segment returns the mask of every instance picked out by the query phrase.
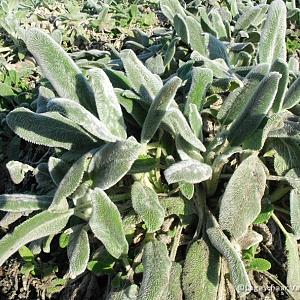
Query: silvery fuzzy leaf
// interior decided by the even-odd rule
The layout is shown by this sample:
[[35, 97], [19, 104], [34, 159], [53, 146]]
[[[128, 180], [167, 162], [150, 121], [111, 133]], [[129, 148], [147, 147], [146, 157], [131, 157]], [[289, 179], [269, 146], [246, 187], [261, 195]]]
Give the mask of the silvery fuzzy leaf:
[[228, 66], [230, 66], [226, 48], [224, 44], [218, 39], [212, 35], [210, 34], [204, 33], [207, 50], [207, 55], [210, 60], [222, 59], [226, 64]]
[[63, 148], [68, 150], [78, 148], [93, 146], [96, 141], [91, 137], [72, 121], [62, 116], [56, 112], [51, 112], [40, 114], [35, 113], [25, 108], [19, 107], [10, 112], [6, 117], [6, 121], [11, 130], [23, 139], [32, 143], [52, 147]]
[[246, 30], [250, 27], [248, 26], [254, 25], [255, 21], [261, 14], [264, 15], [268, 8], [268, 5], [263, 4], [261, 5], [257, 5], [247, 10], [238, 18], [234, 29], [236, 32], [242, 30]]
[[28, 49], [33, 55], [41, 69], [44, 75], [50, 82], [57, 92], [60, 97], [71, 99], [83, 105], [87, 109], [94, 112], [95, 110], [95, 101], [93, 92], [86, 79], [77, 66], [59, 44], [56, 43], [48, 34], [37, 28], [31, 28], [26, 33], [26, 40], [25, 42]]
[[241, 259], [240, 255], [234, 248], [227, 237], [222, 231], [214, 217], [210, 215], [208, 220], [206, 232], [212, 245], [224, 256], [227, 261], [230, 273], [231, 282], [240, 296], [244, 296], [248, 294], [252, 289], [252, 287], [249, 279], [244, 265]]
[[180, 39], [179, 37], [174, 37], [170, 42], [167, 49], [166, 49], [164, 57], [164, 66], [168, 66], [170, 64], [174, 57], [176, 50], [177, 43], [181, 40]]
[[184, 182], [180, 182], [179, 184], [179, 188], [182, 195], [189, 200], [193, 198], [194, 194], [194, 185], [190, 183]]
[[165, 214], [164, 208], [161, 205], [158, 199], [158, 197], [155, 191], [148, 187], [143, 185], [139, 182], [135, 182], [132, 187], [131, 191], [131, 195], [132, 205], [135, 211], [142, 219], [144, 221], [147, 228], [147, 232], [152, 233], [158, 230], [162, 225], [164, 220]]
[[288, 171], [293, 168], [300, 168], [300, 164], [299, 160], [300, 154], [300, 148], [297, 142], [287, 139], [273, 139], [271, 140], [271, 144], [270, 146], [275, 150], [274, 161], [274, 168], [277, 174], [281, 176], [282, 175], [283, 175]]
[[54, 183], [58, 186], [61, 181], [64, 177], [68, 171], [69, 167], [62, 159], [51, 156], [48, 160], [48, 167], [49, 173]]
[[182, 17], [185, 17], [185, 12], [183, 8], [178, 0], [160, 0], [160, 7], [163, 14], [172, 22], [176, 14], [178, 14]]
[[288, 65], [286, 62], [279, 58], [280, 59], [275, 59], [271, 67], [271, 72], [276, 72], [280, 73], [282, 77], [280, 79], [278, 86], [278, 90], [272, 107], [272, 111], [275, 113], [281, 111], [283, 105], [284, 97], [286, 93], [287, 87], [289, 80], [289, 74]]
[[168, 184], [170, 184], [183, 181], [191, 183], [199, 183], [208, 180], [212, 174], [212, 170], [210, 166], [204, 163], [202, 163], [196, 160], [185, 160], [174, 164], [167, 168], [164, 172], [165, 179], [167, 180]]
[[7, 229], [10, 228], [8, 227], [27, 213], [23, 211], [21, 212], [8, 212], [1, 218], [0, 223], [0, 227]]
[[288, 262], [287, 269], [287, 285], [295, 299], [299, 299], [300, 293], [299, 289], [300, 285], [300, 260], [298, 246], [297, 241], [294, 235], [289, 233], [285, 235], [286, 240], [285, 242], [285, 246], [287, 253], [287, 258]]
[[196, 214], [196, 210], [194, 206], [193, 207], [193, 202], [188, 200], [183, 197], [160, 197], [160, 202], [162, 206], [165, 210], [165, 217], [168, 217], [172, 215], [177, 215], [175, 216], [181, 217]]
[[139, 289], [137, 285], [133, 284], [129, 286], [120, 290], [112, 291], [109, 294], [105, 300], [135, 300], [137, 299], [138, 291]]
[[299, 74], [299, 62], [297, 58], [293, 56], [292, 55], [289, 59], [288, 63], [289, 69], [290, 72], [296, 76]]
[[237, 241], [239, 245], [242, 250], [248, 249], [253, 246], [258, 244], [263, 241], [263, 236], [253, 230], [248, 230], [246, 234], [245, 234], [237, 240]]
[[29, 171], [33, 171], [33, 168], [29, 165], [22, 163], [18, 161], [10, 160], [6, 165], [6, 167], [10, 175], [11, 179], [15, 184], [19, 184], [22, 182], [26, 175]]
[[176, 149], [177, 152], [181, 160], [187, 160], [191, 159], [201, 161], [203, 161], [203, 158], [199, 150], [191, 145], [191, 144], [185, 141], [182, 137], [178, 135], [175, 139]]
[[289, 109], [299, 103], [300, 99], [300, 75], [293, 83], [289, 88], [287, 92], [283, 101], [283, 108], [285, 109]]
[[229, 181], [226, 187], [225, 192], [221, 200], [219, 220], [220, 227], [230, 233], [233, 237], [237, 239], [246, 233], [249, 225], [254, 221], [261, 211], [261, 200], [264, 194], [266, 183], [266, 176], [265, 169], [261, 161], [256, 155], [252, 155], [243, 161], [235, 171]]
[[159, 127], [167, 111], [170, 104], [174, 99], [176, 93], [182, 82], [181, 79], [176, 76], [166, 82], [166, 83], [155, 98], [150, 107], [142, 128], [141, 139], [141, 143], [148, 143], [152, 138], [155, 133]]
[[214, 8], [210, 11], [210, 15], [213, 27], [217, 34], [217, 36], [220, 40], [221, 39], [227, 38], [227, 33], [226, 28], [224, 24], [224, 22], [222, 18], [217, 9], [218, 8]]
[[166, 296], [166, 291], [168, 287], [170, 276], [171, 267], [172, 263], [168, 255], [168, 251], [166, 245], [160, 241], [154, 240], [146, 243], [144, 247], [144, 251], [143, 255], [142, 262], [144, 269], [143, 277], [138, 296], [137, 300], [163, 300]]
[[161, 54], [157, 54], [159, 55], [153, 56], [149, 58], [145, 61], [145, 65], [153, 74], [162, 75], [165, 71], [165, 66], [163, 58]]
[[122, 111], [113, 87], [108, 77], [104, 71], [100, 69], [90, 69], [89, 73], [91, 85], [95, 94], [95, 99], [98, 117], [99, 117], [102, 126], [105, 125], [109, 132], [116, 137], [121, 140], [126, 139], [127, 136], [125, 123], [124, 122]]
[[[298, 189], [293, 189], [290, 193], [290, 211], [291, 223], [294, 235], [295, 235], [295, 239], [299, 240], [300, 238], [300, 193]], [[298, 179], [299, 181], [299, 176]]]
[[173, 19], [173, 22], [175, 30], [177, 34], [181, 39], [184, 43], [189, 44], [190, 40], [190, 35], [187, 24], [185, 20], [180, 14], [176, 14]]
[[183, 295], [181, 286], [181, 282], [182, 268], [180, 264], [176, 262], [172, 262], [171, 270], [170, 273], [170, 277], [168, 289], [168, 294], [166, 300], [181, 300], [183, 299]]
[[53, 198], [52, 196], [42, 195], [43, 196], [24, 194], [4, 194], [0, 195], [0, 210], [3, 211], [18, 213], [18, 212], [31, 211], [46, 209], [49, 207]]
[[37, 108], [36, 112], [39, 113], [43, 113], [47, 111], [47, 104], [50, 99], [55, 98], [55, 95], [52, 90], [49, 89], [43, 86], [39, 87], [39, 92], [37, 100]]
[[222, 105], [218, 113], [217, 118], [221, 120], [222, 124], [228, 124], [235, 120], [243, 111], [247, 105], [251, 100], [252, 97], [263, 78], [266, 76], [269, 70], [269, 65], [265, 64], [261, 64], [253, 68], [247, 75], [243, 81], [243, 86], [239, 87], [230, 93], [229, 95]]
[[159, 92], [163, 85], [161, 79], [149, 71], [137, 57], [132, 50], [123, 50], [121, 53], [121, 57], [126, 73], [126, 74], [130, 81], [133, 89], [136, 92], [149, 103], [151, 103], [155, 97]]
[[97, 118], [91, 113], [78, 103], [74, 103], [74, 101], [62, 98], [54, 98], [48, 102], [47, 107], [47, 111], [56, 111], [80, 126], [92, 135], [98, 139], [110, 142], [115, 142], [117, 138], [113, 135], [107, 127], [105, 123], [101, 121]]
[[189, 92], [187, 96], [187, 100], [185, 104], [185, 114], [189, 114], [189, 105], [191, 104], [195, 104], [199, 112], [200, 111], [202, 110], [205, 99], [206, 93], [209, 85], [212, 84], [213, 80], [213, 73], [209, 68], [194, 67], [191, 74], [192, 76], [192, 81], [191, 86]]
[[289, 184], [295, 189], [299, 191], [300, 191], [300, 168], [292, 168], [294, 169], [290, 169], [285, 175], [285, 177]]
[[90, 173], [93, 181], [94, 186], [98, 187], [105, 190], [111, 187], [119, 181], [128, 172], [140, 153], [142, 146], [132, 136], [126, 140], [108, 144], [100, 148], [94, 155], [90, 163], [88, 172]]
[[188, 250], [184, 264], [182, 276], [182, 282], [184, 295], [186, 300], [196, 300], [213, 299], [217, 299], [218, 286], [219, 282], [220, 260], [218, 252], [205, 240], [201, 239], [193, 242]]
[[272, 72], [261, 81], [261, 82], [245, 108], [238, 117], [232, 124], [229, 130], [227, 138], [232, 146], [237, 146], [241, 144], [246, 138], [253, 134], [260, 124], [271, 108], [273, 104], [278, 88], [279, 81], [282, 75], [276, 72]]
[[190, 34], [190, 45], [192, 49], [205, 56], [207, 53], [206, 45], [205, 40], [205, 36], [203, 35], [203, 31], [200, 22], [198, 22], [195, 18], [191, 16], [187, 16], [185, 20]]
[[188, 113], [189, 124], [190, 124], [192, 130], [196, 136], [197, 137], [202, 141], [203, 141], [203, 132], [202, 134], [203, 123], [201, 115], [198, 110], [196, 104], [191, 103], [189, 106]]
[[262, 30], [259, 44], [259, 48], [258, 52], [259, 58], [260, 63], [264, 63], [273, 64], [274, 60], [280, 58], [284, 61], [286, 61], [286, 45], [285, 41], [287, 22], [287, 11], [285, 3], [281, 0], [274, 0], [270, 5], [268, 11], [267, 17]]
[[73, 210], [69, 210], [64, 212], [50, 212], [47, 210], [28, 219], [14, 229], [14, 231], [10, 234], [5, 235], [0, 241], [0, 266], [13, 254], [22, 246], [32, 241], [52, 234], [56, 234], [62, 230], [66, 225], [70, 217], [73, 213]]
[[84, 228], [81, 228], [81, 229], [74, 232], [70, 235], [70, 241], [68, 245], [67, 252], [68, 257], [69, 261], [69, 275], [71, 279], [75, 279], [78, 275], [82, 274], [86, 269], [89, 260], [90, 252], [90, 245], [87, 232]]
[[68, 197], [75, 191], [82, 181], [84, 174], [88, 167], [88, 165], [93, 155], [94, 151], [89, 151], [78, 159], [70, 168], [63, 178], [60, 182], [54, 195], [52, 203], [49, 209], [52, 210], [61, 210], [68, 208], [67, 196]]
[[209, 17], [207, 13], [207, 8], [202, 6], [201, 6], [199, 7], [198, 8], [198, 15], [201, 16], [201, 25], [203, 29], [203, 32], [206, 32], [214, 36], [217, 36], [217, 34]]
[[195, 136], [183, 114], [179, 109], [177, 106], [172, 106], [168, 111], [163, 120], [163, 125], [175, 136], [180, 135], [183, 139], [194, 147], [198, 149], [203, 152], [207, 151], [206, 150], [206, 149], [202, 142]]
[[92, 204], [93, 209], [91, 217], [89, 221], [89, 224], [94, 235], [102, 242], [106, 249], [113, 257], [118, 258], [122, 256], [127, 255], [128, 249], [128, 244], [126, 240], [123, 226], [121, 216], [116, 205], [112, 202], [105, 192], [98, 188], [96, 188], [91, 192]]

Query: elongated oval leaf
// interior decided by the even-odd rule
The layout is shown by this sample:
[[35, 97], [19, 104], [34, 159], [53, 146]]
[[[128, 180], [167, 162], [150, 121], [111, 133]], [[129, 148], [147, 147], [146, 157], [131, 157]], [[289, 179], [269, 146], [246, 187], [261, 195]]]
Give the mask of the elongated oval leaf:
[[300, 99], [300, 75], [293, 83], [289, 88], [285, 96], [283, 104], [283, 108], [286, 109], [292, 108], [294, 106], [299, 103]]
[[6, 167], [9, 173], [11, 180], [16, 184], [20, 184], [23, 180], [28, 172], [34, 170], [34, 168], [29, 165], [19, 162], [20, 161], [10, 160], [6, 165]]
[[183, 8], [178, 0], [160, 0], [160, 6], [161, 10], [166, 17], [172, 22], [176, 14], [178, 14], [182, 17], [185, 17], [185, 13]]
[[285, 3], [281, 0], [275, 0], [270, 4], [267, 16], [264, 26], [262, 30], [261, 37], [259, 44], [259, 59], [261, 63], [265, 63], [272, 64], [276, 58], [280, 58], [286, 61], [286, 47], [285, 40], [287, 23], [287, 11]]
[[164, 175], [169, 185], [170, 184], [183, 181], [191, 183], [199, 183], [206, 180], [210, 178], [212, 174], [212, 170], [210, 166], [204, 163], [200, 162], [196, 160], [185, 160], [179, 162], [172, 165], [164, 171]]
[[208, 221], [206, 231], [210, 241], [215, 248], [224, 256], [227, 261], [229, 267], [231, 280], [236, 290], [241, 297], [249, 293], [252, 289], [252, 287], [249, 279], [244, 265], [240, 257], [240, 255], [234, 248], [226, 236], [218, 225], [218, 224], [212, 215]]
[[181, 40], [187, 44], [189, 44], [190, 40], [190, 34], [188, 29], [187, 24], [185, 20], [180, 14], [176, 14], [174, 17], [173, 21], [175, 30], [177, 34], [181, 39]]
[[144, 252], [142, 261], [144, 269], [143, 279], [141, 284], [140, 289], [137, 300], [161, 300], [165, 296], [169, 281], [170, 277], [171, 266], [171, 262], [168, 256], [168, 251], [166, 245], [160, 241], [155, 240], [149, 242], [145, 244], [144, 248]]
[[57, 189], [54, 195], [53, 201], [49, 209], [52, 210], [60, 210], [67, 209], [68, 207], [67, 197], [71, 195], [75, 191], [82, 181], [83, 176], [85, 171], [87, 170], [88, 164], [92, 158], [93, 152], [91, 151], [86, 153], [73, 164], [59, 184]]
[[60, 185], [59, 184], [69, 170], [69, 166], [61, 159], [51, 156], [48, 161], [48, 167], [49, 173], [53, 181], [56, 185]]
[[277, 92], [278, 88], [279, 81], [282, 75], [276, 72], [272, 72], [264, 78], [253, 95], [250, 101], [242, 112], [239, 116], [231, 126], [228, 135], [228, 140], [232, 146], [238, 146], [249, 136], [258, 128], [261, 122], [271, 108]]
[[110, 132], [105, 123], [96, 118], [95, 116], [78, 103], [74, 103], [74, 101], [62, 98], [54, 98], [48, 102], [47, 107], [47, 111], [54, 111], [58, 112], [80, 126], [88, 132], [99, 139], [110, 142], [115, 142], [117, 138]]
[[127, 255], [128, 249], [128, 244], [126, 240], [124, 230], [122, 224], [121, 216], [116, 206], [105, 193], [105, 192], [98, 188], [95, 188], [91, 194], [93, 210], [89, 223], [91, 229], [95, 235], [104, 245], [106, 249], [113, 257], [118, 258], [124, 255]]
[[147, 101], [148, 101], [150, 104], [159, 92], [163, 85], [161, 80], [156, 76], [149, 71], [137, 57], [132, 50], [123, 50], [121, 53], [121, 58], [127, 75], [135, 92], [136, 92]]
[[96, 104], [97, 112], [99, 118], [106, 126], [111, 133], [119, 139], [126, 139], [127, 135], [122, 112], [118, 99], [115, 93], [112, 85], [108, 77], [104, 71], [100, 69], [93, 69], [89, 71], [91, 85], [94, 91], [95, 95]]
[[89, 173], [90, 173], [95, 186], [105, 190], [111, 187], [119, 181], [130, 169], [134, 162], [137, 158], [141, 150], [141, 145], [132, 137], [131, 137], [125, 141], [119, 141], [115, 143], [111, 143], [104, 146], [97, 151], [93, 157], [89, 166]]
[[183, 299], [183, 295], [181, 285], [182, 266], [178, 263], [176, 262], [172, 262], [172, 265], [170, 273], [170, 277], [168, 291], [167, 299], [165, 300], [181, 300]]
[[46, 211], [42, 212], [27, 220], [20, 225], [16, 227], [12, 233], [5, 236], [0, 240], [0, 266], [13, 254], [22, 246], [32, 241], [49, 235], [56, 234], [62, 230], [66, 225], [70, 217], [73, 213], [73, 209], [62, 213], [60, 212], [52, 212]]
[[260, 212], [261, 208], [261, 200], [264, 194], [266, 182], [266, 175], [264, 167], [261, 161], [256, 155], [252, 155], [242, 162], [230, 179], [221, 201], [220, 209], [219, 222], [222, 229], [228, 231], [234, 238], [238, 238], [247, 232], [248, 227], [256, 218]]
[[162, 225], [164, 220], [165, 212], [158, 199], [158, 197], [155, 191], [148, 187], [144, 186], [140, 182], [135, 182], [132, 187], [131, 193], [132, 205], [135, 211], [142, 219], [145, 223], [149, 233], [152, 233], [158, 230]]
[[217, 299], [218, 286], [219, 280], [220, 262], [219, 255], [215, 249], [204, 240], [196, 240], [190, 247], [188, 251], [184, 265], [182, 277], [182, 282], [184, 294], [186, 300], [196, 300]]
[[2, 194], [4, 195], [0, 195], [0, 210], [10, 212], [17, 212], [32, 211], [46, 209], [49, 207], [53, 198], [52, 196], [43, 195], [39, 196], [38, 195], [20, 194]]
[[60, 97], [71, 99], [82, 104], [86, 108], [92, 111], [95, 111], [95, 104], [94, 95], [92, 90], [84, 76], [82, 74], [80, 70], [60, 45], [54, 41], [51, 37], [39, 29], [33, 28], [26, 31], [26, 45], [29, 51], [32, 53], [40, 67], [44, 75], [50, 82], [58, 93]]
[[15, 109], [7, 115], [6, 120], [9, 127], [19, 136], [29, 142], [45, 146], [62, 148], [67, 149], [87, 147], [91, 146], [96, 142], [78, 126], [74, 123], [56, 112], [51, 112], [40, 114], [35, 113], [25, 108], [20, 108]]
[[68, 246], [67, 252], [69, 261], [69, 275], [71, 279], [75, 279], [76, 277], [84, 272], [87, 266], [89, 260], [90, 250], [90, 246], [87, 231], [83, 229], [76, 231], [70, 236], [70, 242]]
[[296, 239], [300, 239], [300, 194], [299, 190], [293, 189], [290, 194], [290, 213], [292, 229]]
[[39, 92], [38, 97], [36, 101], [37, 101], [37, 108], [36, 112], [39, 113], [43, 113], [47, 111], [47, 104], [50, 99], [55, 98], [55, 95], [52, 90], [49, 89], [43, 86], [42, 85], [39, 89]]
[[150, 107], [144, 123], [142, 128], [141, 139], [141, 143], [148, 143], [151, 139], [160, 125], [162, 120], [166, 113], [169, 105], [174, 98], [177, 90], [182, 83], [181, 79], [175, 76], [166, 83], [162, 88], [159, 93], [155, 98]]

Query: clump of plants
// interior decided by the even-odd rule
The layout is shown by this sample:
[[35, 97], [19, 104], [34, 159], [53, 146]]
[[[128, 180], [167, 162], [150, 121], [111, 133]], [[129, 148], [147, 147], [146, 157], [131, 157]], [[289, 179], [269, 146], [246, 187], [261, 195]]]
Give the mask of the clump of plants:
[[[6, 164], [12, 179], [17, 185], [29, 174], [33, 175], [39, 186], [35, 193], [5, 194], [0, 196], [0, 208], [9, 219], [20, 221], [14, 230], [0, 240], [0, 265], [18, 250], [39, 253], [56, 241], [68, 256], [68, 269], [64, 278], [75, 279], [90, 272], [110, 278], [102, 298], [111, 299], [216, 299], [228, 296], [228, 290], [243, 297], [253, 290], [253, 271], [261, 272], [279, 284], [292, 299], [299, 299], [300, 263], [297, 241], [300, 237], [299, 136], [299, 121], [300, 79], [295, 60], [288, 60], [285, 42], [287, 11], [284, 1], [276, 0], [268, 4], [242, 3], [238, 1], [208, 7], [193, 1], [182, 7], [178, 1], [160, 0], [161, 10], [170, 23], [170, 28], [155, 33], [153, 38], [139, 31], [127, 45], [129, 49], [114, 52], [110, 60], [77, 60], [84, 68], [83, 72], [58, 43], [42, 30], [34, 28], [27, 30], [24, 41], [47, 81], [41, 81], [38, 98], [28, 107], [17, 107], [6, 116], [6, 123], [17, 136], [31, 143], [47, 147], [47, 152], [35, 167], [15, 160]], [[286, 282], [282, 282], [269, 273], [273, 263], [259, 255], [264, 236], [256, 228], [272, 219], [284, 235], [287, 258]], [[285, 212], [289, 226], [284, 226], [277, 212]], [[289, 194], [288, 209], [280, 207], [279, 203]], [[36, 269], [35, 259], [31, 259], [32, 269]]]

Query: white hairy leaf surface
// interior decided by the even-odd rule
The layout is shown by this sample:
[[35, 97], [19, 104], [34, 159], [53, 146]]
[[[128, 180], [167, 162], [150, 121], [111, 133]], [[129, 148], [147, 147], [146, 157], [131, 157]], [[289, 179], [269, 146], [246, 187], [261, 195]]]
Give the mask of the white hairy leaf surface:
[[135, 182], [132, 187], [131, 192], [132, 205], [136, 213], [141, 217], [145, 224], [147, 228], [147, 232], [152, 233], [160, 229], [163, 223], [165, 215], [165, 211], [159, 202], [158, 197], [155, 191], [148, 187], [144, 186], [140, 182]]
[[170, 259], [168, 255], [168, 251], [166, 245], [160, 241], [154, 240], [146, 243], [144, 247], [144, 251], [143, 255], [142, 262], [144, 269], [143, 277], [138, 296], [137, 300], [161, 300], [165, 299], [170, 277], [171, 266], [172, 264]]
[[262, 30], [259, 45], [259, 49], [258, 53], [259, 55], [259, 62], [264, 63], [272, 64], [276, 58], [280, 58], [284, 61], [286, 61], [286, 45], [285, 41], [287, 22], [287, 11], [285, 3], [281, 0], [274, 0], [270, 5], [268, 11], [267, 17]]
[[291, 223], [294, 235], [296, 239], [300, 239], [300, 191], [296, 189], [293, 189], [290, 194], [290, 213]]
[[185, 12], [183, 8], [178, 0], [160, 0], [160, 6], [161, 10], [166, 17], [172, 22], [176, 14], [179, 14], [181, 17], [185, 17]]
[[91, 192], [92, 206], [93, 208], [91, 217], [89, 221], [90, 228], [97, 238], [102, 242], [106, 249], [113, 257], [118, 258], [127, 255], [128, 249], [128, 244], [126, 239], [121, 217], [117, 207], [110, 199], [105, 192], [98, 188], [96, 188]]
[[70, 217], [73, 213], [73, 210], [69, 210], [64, 212], [50, 212], [46, 210], [24, 221], [21, 225], [17, 226], [11, 234], [6, 234], [0, 241], [0, 266], [13, 254], [21, 247], [34, 240], [54, 234], [56, 234], [62, 230], [66, 225]]
[[123, 50], [121, 53], [121, 57], [126, 73], [126, 74], [129, 79], [131, 83], [132, 88], [145, 100], [150, 104], [159, 92], [163, 85], [162, 80], [158, 77], [149, 71], [137, 57], [132, 50]]
[[37, 108], [36, 112], [39, 113], [43, 113], [47, 111], [47, 104], [50, 99], [55, 98], [55, 95], [52, 90], [49, 89], [43, 86], [40, 86], [39, 88], [39, 92], [37, 100], [36, 99], [37, 104]]
[[286, 240], [285, 242], [285, 246], [287, 253], [287, 262], [288, 260], [287, 269], [287, 285], [295, 299], [299, 299], [300, 297], [300, 261], [298, 244], [296, 239], [294, 235], [289, 233], [285, 235]]
[[299, 103], [300, 99], [300, 75], [293, 83], [289, 88], [287, 92], [283, 101], [283, 108], [286, 109], [292, 108], [294, 106]]
[[26, 40], [25, 42], [28, 49], [33, 55], [41, 69], [44, 75], [50, 82], [57, 92], [60, 97], [71, 99], [81, 104], [90, 111], [95, 111], [95, 101], [93, 92], [86, 79], [83, 75], [78, 67], [70, 57], [59, 44], [54, 41], [48, 34], [37, 28], [31, 28], [26, 33]]
[[95, 94], [95, 98], [98, 117], [102, 122], [114, 136], [121, 140], [126, 139], [127, 135], [122, 112], [118, 99], [114, 91], [112, 84], [109, 79], [105, 72], [101, 69], [91, 69], [89, 72], [89, 77], [91, 85]]
[[32, 211], [46, 209], [49, 207], [53, 198], [52, 196], [43, 195], [39, 196], [38, 195], [20, 194], [3, 194], [1, 195], [0, 196], [0, 210], [2, 211], [13, 212], [17, 212]]
[[208, 222], [206, 231], [210, 241], [215, 248], [224, 256], [227, 261], [230, 273], [230, 279], [236, 290], [240, 296], [244, 296], [248, 294], [252, 289], [252, 287], [249, 279], [244, 265], [241, 259], [240, 254], [234, 248], [227, 237], [222, 231], [214, 217], [210, 215], [210, 218]]
[[141, 145], [132, 136], [130, 138], [124, 141], [120, 141], [113, 143], [108, 144], [100, 148], [94, 155], [89, 166], [89, 173], [91, 173], [91, 177], [95, 186], [105, 190], [111, 187], [115, 184], [128, 172], [140, 153], [141, 149]]
[[279, 82], [281, 75], [277, 72], [270, 72], [261, 82], [245, 108], [238, 117], [232, 124], [229, 130], [228, 136], [228, 140], [232, 146], [237, 146], [241, 144], [246, 138], [253, 134], [267, 114], [271, 108], [273, 104], [275, 97], [277, 93]]
[[25, 108], [19, 107], [10, 112], [7, 116], [6, 119], [8, 126], [19, 136], [25, 140], [35, 144], [52, 147], [63, 148], [68, 150], [72, 149], [92, 146], [95, 142], [95, 140], [85, 132], [77, 125], [75, 123], [56, 112], [50, 112], [39, 114], [33, 112]]
[[175, 95], [182, 82], [182, 80], [176, 76], [166, 82], [166, 83], [162, 88], [151, 104], [142, 128], [141, 139], [141, 143], [147, 143], [150, 141], [160, 125], [162, 120], [163, 119], [172, 100], [174, 100]]
[[182, 276], [182, 282], [184, 294], [186, 300], [197, 300], [216, 299], [218, 290], [219, 279], [220, 265], [220, 260], [218, 252], [205, 240], [201, 239], [194, 242], [192, 244], [188, 250], [186, 258], [184, 264]]
[[22, 182], [26, 175], [29, 171], [33, 171], [33, 168], [29, 165], [19, 162], [20, 161], [10, 160], [6, 165], [6, 167], [8, 171], [12, 181], [16, 184], [20, 184]]
[[138, 291], [138, 286], [134, 284], [120, 290], [114, 290], [110, 292], [106, 299], [107, 300], [135, 300], [137, 299]]
[[177, 34], [181, 39], [184, 43], [189, 44], [190, 42], [190, 35], [187, 24], [184, 17], [183, 18], [180, 14], [176, 14], [174, 17], [173, 22], [175, 30]]
[[56, 111], [80, 126], [92, 135], [97, 138], [109, 142], [114, 142], [118, 139], [110, 132], [105, 123], [101, 121], [97, 118], [80, 104], [68, 99], [60, 98], [54, 98], [48, 102], [47, 107], [47, 111]]
[[236, 239], [240, 237], [246, 233], [249, 225], [256, 219], [261, 210], [261, 200], [264, 194], [266, 183], [266, 175], [264, 167], [261, 161], [256, 155], [252, 155], [243, 161], [235, 171], [227, 184], [225, 192], [221, 200], [219, 220], [220, 227], [230, 233]]
[[169, 185], [170, 184], [183, 181], [190, 183], [199, 183], [208, 180], [212, 174], [212, 170], [210, 166], [204, 163], [200, 162], [196, 160], [185, 160], [174, 164], [169, 167], [164, 171], [164, 175]]
[[210, 12], [210, 15], [213, 27], [217, 34], [218, 39], [222, 39], [227, 38], [227, 31], [225, 25], [225, 23], [222, 17], [217, 8], [213, 8]]
[[90, 245], [87, 232], [85, 229], [81, 228], [81, 230], [78, 230], [74, 232], [70, 235], [70, 241], [68, 245], [67, 252], [68, 257], [69, 261], [69, 275], [71, 279], [75, 279], [78, 275], [82, 274], [86, 269], [89, 260], [90, 252]]
[[84, 173], [87, 169], [89, 163], [92, 157], [93, 153], [94, 152], [90, 151], [85, 154], [78, 159], [71, 167], [63, 178], [60, 182], [54, 195], [53, 201], [49, 209], [52, 210], [60, 210], [67, 209], [68, 207], [67, 197], [71, 195], [75, 191], [82, 181]]
[[166, 300], [182, 300], [183, 298], [183, 294], [181, 284], [182, 268], [181, 264], [176, 262], [172, 262], [172, 264], [170, 274], [170, 279], [172, 280], [169, 280], [168, 293]]
[[69, 167], [62, 159], [51, 156], [48, 160], [48, 167], [49, 173], [53, 181], [56, 185], [60, 185], [59, 184], [69, 170]]

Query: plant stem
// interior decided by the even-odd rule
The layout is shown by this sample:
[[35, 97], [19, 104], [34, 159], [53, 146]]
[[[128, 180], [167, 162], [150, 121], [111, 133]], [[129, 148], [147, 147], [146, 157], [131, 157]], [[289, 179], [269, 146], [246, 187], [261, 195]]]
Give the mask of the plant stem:
[[183, 226], [179, 224], [176, 229], [176, 232], [172, 246], [170, 256], [171, 261], [175, 261], [176, 253], [177, 255], [177, 250], [179, 246], [181, 234], [182, 232]]
[[274, 213], [273, 212], [271, 218], [272, 216], [272, 218], [284, 234], [286, 236], [290, 235], [289, 234], [284, 227], [280, 221]]

